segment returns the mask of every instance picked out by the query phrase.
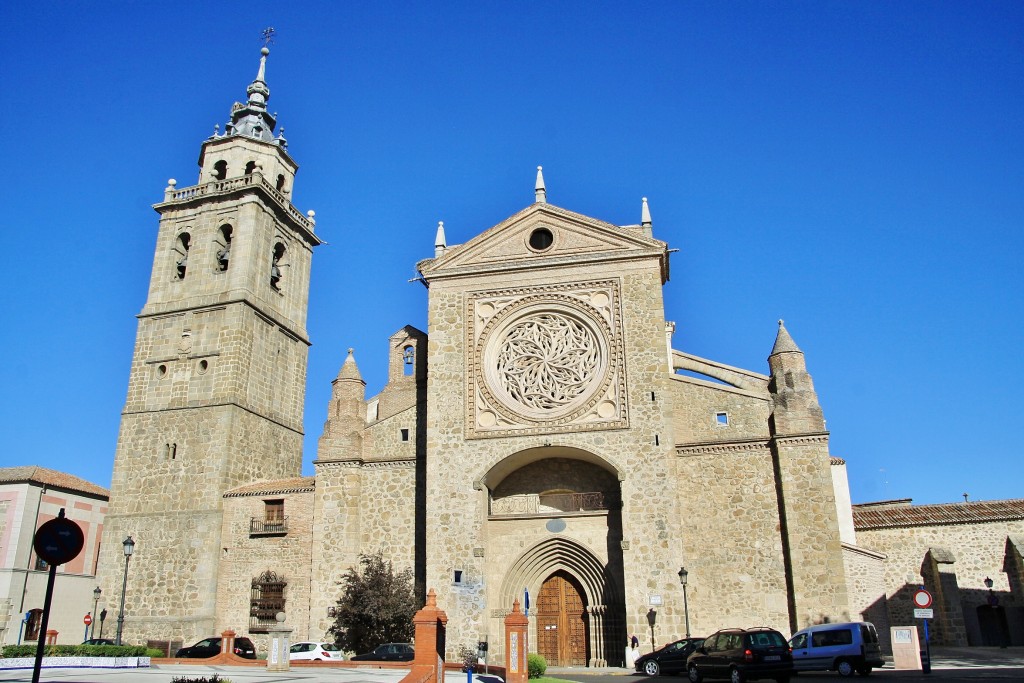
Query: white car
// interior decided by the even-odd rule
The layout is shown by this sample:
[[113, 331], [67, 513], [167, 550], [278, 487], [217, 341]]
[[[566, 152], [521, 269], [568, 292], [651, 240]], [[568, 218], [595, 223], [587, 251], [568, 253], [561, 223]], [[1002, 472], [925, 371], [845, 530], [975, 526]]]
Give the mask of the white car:
[[306, 642], [300, 642], [291, 645], [289, 653], [289, 661], [307, 660], [318, 661], [342, 661], [344, 658], [342, 653], [338, 647], [332, 643]]

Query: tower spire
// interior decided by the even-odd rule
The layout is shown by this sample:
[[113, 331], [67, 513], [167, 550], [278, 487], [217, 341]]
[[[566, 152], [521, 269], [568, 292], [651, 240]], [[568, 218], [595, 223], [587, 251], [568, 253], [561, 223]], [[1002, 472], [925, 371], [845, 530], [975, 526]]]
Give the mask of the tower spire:
[[260, 50], [261, 58], [256, 78], [246, 87], [247, 100], [245, 104], [236, 102], [232, 107], [231, 120], [225, 125], [225, 135], [229, 136], [242, 135], [266, 142], [278, 144], [283, 147], [287, 144], [282, 136], [274, 138], [274, 129], [276, 125], [276, 116], [268, 112], [267, 104], [271, 93], [266, 82], [266, 60], [271, 50], [265, 46]]
[[546, 203], [546, 189], [542, 171], [542, 166], [538, 166], [535, 187], [535, 199], [536, 203]]

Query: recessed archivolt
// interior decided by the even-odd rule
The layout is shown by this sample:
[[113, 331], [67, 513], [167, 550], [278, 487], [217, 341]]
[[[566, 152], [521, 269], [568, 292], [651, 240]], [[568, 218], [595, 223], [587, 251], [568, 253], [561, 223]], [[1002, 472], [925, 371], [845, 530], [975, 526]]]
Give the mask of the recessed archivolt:
[[625, 473], [612, 463], [603, 457], [592, 452], [568, 446], [553, 445], [529, 448], [500, 458], [491, 465], [482, 476], [475, 481], [475, 488], [479, 490], [486, 488], [492, 491], [510, 474], [532, 463], [550, 458], [562, 458], [582, 461], [599, 467], [611, 473], [621, 483], [625, 478]]
[[616, 588], [606, 580], [606, 567], [589, 548], [578, 542], [564, 537], [551, 537], [540, 542], [523, 553], [512, 565], [506, 573], [500, 589], [500, 608], [511, 608], [514, 600], [522, 600], [522, 592], [525, 587], [538, 595], [543, 581], [556, 571], [562, 570], [575, 577], [583, 588], [587, 606], [617, 604], [621, 599]]

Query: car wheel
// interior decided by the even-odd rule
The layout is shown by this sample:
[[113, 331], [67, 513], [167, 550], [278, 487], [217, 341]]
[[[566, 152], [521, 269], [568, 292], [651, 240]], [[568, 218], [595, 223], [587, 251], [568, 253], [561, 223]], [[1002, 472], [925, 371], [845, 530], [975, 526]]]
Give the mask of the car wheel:
[[688, 668], [687, 675], [688, 673], [688, 678], [691, 683], [700, 683], [702, 679], [702, 676], [698, 669], [696, 665], [691, 664]]
[[841, 677], [851, 677], [854, 673], [854, 666], [849, 660], [841, 659], [836, 662], [835, 668]]
[[869, 676], [873, 667], [867, 666], [857, 668], [857, 673], [862, 676]]
[[660, 672], [660, 667], [657, 661], [652, 659], [647, 661], [644, 665], [644, 672], [649, 676], [658, 676]]
[[731, 683], [743, 683], [745, 679], [743, 674], [738, 668], [733, 668], [730, 672], [730, 679]]

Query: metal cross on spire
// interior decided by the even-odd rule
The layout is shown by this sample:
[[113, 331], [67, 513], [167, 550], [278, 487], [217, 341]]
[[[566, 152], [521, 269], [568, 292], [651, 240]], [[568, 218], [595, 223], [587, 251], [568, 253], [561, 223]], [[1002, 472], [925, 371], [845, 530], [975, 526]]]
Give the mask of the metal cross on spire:
[[273, 41], [273, 38], [277, 31], [272, 27], [268, 27], [261, 32], [264, 43], [264, 47], [268, 47]]

